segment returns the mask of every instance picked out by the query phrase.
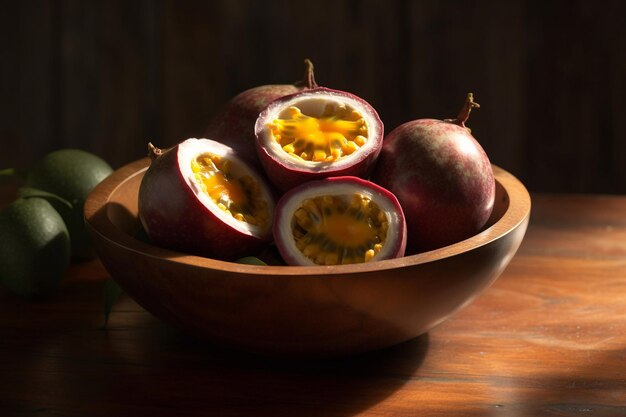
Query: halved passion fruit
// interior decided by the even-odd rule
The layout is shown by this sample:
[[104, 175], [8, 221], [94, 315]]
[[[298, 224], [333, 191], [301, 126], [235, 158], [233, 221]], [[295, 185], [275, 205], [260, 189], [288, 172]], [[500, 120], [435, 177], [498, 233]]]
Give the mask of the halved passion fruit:
[[376, 111], [364, 100], [352, 94], [320, 87], [306, 90], [275, 100], [260, 114], [255, 127], [257, 142], [257, 149], [261, 163], [271, 181], [280, 189], [284, 191], [305, 182], [335, 176], [351, 176], [364, 177], [368, 175], [382, 147], [383, 125]]
[[304, 59], [305, 71], [303, 79], [293, 84], [262, 85], [252, 88], [240, 93], [227, 102], [218, 114], [211, 119], [205, 132], [206, 136], [232, 147], [239, 156], [255, 168], [262, 169], [259, 162], [255, 148], [255, 141], [254, 126], [260, 112], [271, 102], [281, 97], [295, 93], [303, 89], [317, 88], [317, 84], [315, 80], [313, 63], [308, 59]]
[[273, 229], [275, 242], [285, 262], [291, 265], [337, 265], [369, 262], [403, 256], [406, 244], [406, 226], [403, 212], [395, 196], [385, 189], [371, 182], [355, 177], [343, 176], [309, 182], [294, 188], [286, 193], [279, 201], [275, 213]]
[[225, 260], [231, 260], [255, 253], [271, 240], [271, 229], [274, 204], [272, 195], [267, 185], [259, 175], [235, 154], [231, 147], [206, 139], [189, 139], [163, 153], [154, 148], [155, 158], [143, 178], [139, 192], [139, 216], [146, 232], [151, 241], [161, 246], [189, 253]]

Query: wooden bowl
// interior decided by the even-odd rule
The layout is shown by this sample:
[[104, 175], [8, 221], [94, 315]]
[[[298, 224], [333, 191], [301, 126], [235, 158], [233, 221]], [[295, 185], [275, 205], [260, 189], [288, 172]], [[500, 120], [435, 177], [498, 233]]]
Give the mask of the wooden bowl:
[[385, 347], [411, 339], [427, 331], [470, 302], [497, 279], [517, 251], [527, 228], [531, 206], [529, 194], [521, 182], [501, 168], [494, 167], [497, 191], [494, 211], [485, 230], [471, 238], [437, 250], [401, 258], [364, 264], [302, 267], [245, 265], [194, 256], [154, 246], [134, 237], [141, 227], [137, 214], [137, 198], [140, 182], [150, 161], [142, 159], [117, 170], [91, 193], [85, 205], [86, 224], [97, 253], [110, 274], [133, 299], [160, 319], [204, 339], [237, 349], [273, 355], [322, 356], [351, 354]]

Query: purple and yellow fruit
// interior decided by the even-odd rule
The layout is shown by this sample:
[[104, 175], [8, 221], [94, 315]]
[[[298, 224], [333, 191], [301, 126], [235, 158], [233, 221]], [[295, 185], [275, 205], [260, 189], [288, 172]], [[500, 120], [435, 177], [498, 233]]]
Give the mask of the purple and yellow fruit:
[[260, 114], [255, 127], [257, 139], [257, 149], [261, 163], [270, 180], [279, 189], [283, 191], [309, 181], [338, 176], [349, 176], [364, 177], [368, 176], [382, 147], [383, 125], [377, 113], [368, 102], [352, 94], [320, 87], [306, 90], [279, 99], [273, 102]]
[[263, 109], [271, 102], [281, 97], [295, 93], [304, 89], [317, 88], [314, 76], [314, 70], [312, 62], [306, 58], [305, 63], [305, 72], [303, 80], [292, 84], [285, 84], [263, 85], [246, 90], [233, 97], [216, 116], [211, 119], [205, 131], [205, 136], [225, 144], [233, 148], [241, 158], [260, 170], [259, 164], [255, 148], [255, 139], [254, 128], [256, 120]]
[[273, 231], [275, 242], [285, 262], [291, 265], [337, 265], [370, 262], [403, 256], [406, 244], [406, 226], [403, 212], [397, 200], [390, 192], [371, 182], [355, 177], [334, 177], [316, 181], [308, 182], [287, 192], [278, 202], [275, 213]]
[[274, 205], [272, 194], [262, 178], [228, 146], [208, 139], [189, 139], [162, 153], [154, 149], [155, 158], [143, 178], [139, 192], [139, 217], [150, 240], [160, 246], [188, 253], [225, 260], [232, 260], [255, 253], [271, 241], [272, 220]]

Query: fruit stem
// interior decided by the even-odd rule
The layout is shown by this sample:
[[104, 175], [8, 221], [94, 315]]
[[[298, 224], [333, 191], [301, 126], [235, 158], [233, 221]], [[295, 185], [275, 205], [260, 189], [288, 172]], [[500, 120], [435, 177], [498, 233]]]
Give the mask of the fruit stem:
[[148, 157], [153, 161], [162, 155], [163, 151], [160, 149], [156, 147], [150, 142], [148, 144]]
[[462, 127], [466, 127], [464, 123], [468, 120], [471, 110], [474, 108], [480, 108], [480, 105], [473, 100], [473, 93], [469, 92], [467, 95], [466, 100], [458, 115], [455, 119], [446, 119], [445, 121], [452, 123], [458, 124]]
[[303, 86], [308, 89], [318, 88], [318, 85], [315, 80], [314, 73], [314, 66], [311, 60], [307, 58], [304, 60], [305, 66], [305, 73], [303, 78], [304, 79], [294, 84], [297, 86]]
[[18, 196], [21, 198], [41, 198], [46, 200], [51, 203], [56, 202], [62, 204], [66, 208], [70, 210], [73, 209], [73, 204], [67, 200], [53, 193], [50, 193], [39, 189], [28, 187], [20, 187], [18, 190]]

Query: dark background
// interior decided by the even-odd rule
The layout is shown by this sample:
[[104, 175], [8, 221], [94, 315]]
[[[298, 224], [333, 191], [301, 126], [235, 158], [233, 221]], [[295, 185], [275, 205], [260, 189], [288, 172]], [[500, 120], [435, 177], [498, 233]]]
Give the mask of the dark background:
[[423, 117], [446, 118], [456, 116], [467, 92], [472, 91], [482, 108], [472, 113], [469, 125], [493, 162], [519, 176], [531, 191], [607, 193], [626, 193], [626, 1], [485, 1], [256, 1], [230, 0], [190, 2], [136, 0], [132, 1], [0, 1], [0, 167], [26, 168], [44, 153], [63, 147], [77, 147], [100, 154], [116, 168], [144, 155], [148, 139], [163, 148], [189, 137], [201, 136], [208, 120], [231, 96], [259, 84], [290, 83], [302, 78], [304, 57], [312, 58], [320, 85], [350, 91], [368, 100], [379, 112], [388, 132], [404, 121]]

